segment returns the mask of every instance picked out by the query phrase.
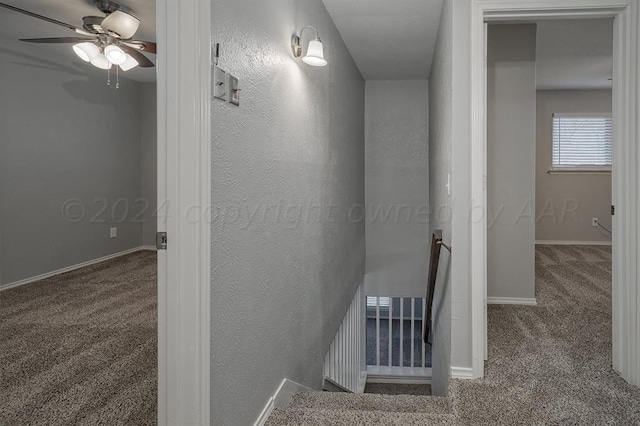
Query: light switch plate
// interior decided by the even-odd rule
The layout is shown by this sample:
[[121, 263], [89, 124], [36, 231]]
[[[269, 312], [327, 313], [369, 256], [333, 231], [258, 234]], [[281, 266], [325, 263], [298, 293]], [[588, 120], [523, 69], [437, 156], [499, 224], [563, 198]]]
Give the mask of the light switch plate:
[[229, 100], [228, 98], [229, 103], [239, 106], [240, 104], [240, 98], [239, 79], [233, 75], [229, 74], [229, 81], [228, 85], [229, 93]]
[[227, 100], [227, 73], [222, 69], [216, 65], [214, 65], [213, 80], [213, 97], [225, 101]]

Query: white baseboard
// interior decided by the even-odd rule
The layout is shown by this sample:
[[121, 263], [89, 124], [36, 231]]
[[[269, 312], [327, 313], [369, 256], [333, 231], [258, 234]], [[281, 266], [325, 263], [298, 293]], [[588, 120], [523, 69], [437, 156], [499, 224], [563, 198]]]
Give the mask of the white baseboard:
[[[74, 265], [25, 279], [10, 283], [0, 285], [0, 291], [2, 291], [29, 284], [35, 282], [58, 275], [76, 270], [82, 268], [106, 261], [133, 253], [145, 250], [151, 250], [151, 249], [146, 246], [141, 246], [120, 252]], [[153, 250], [155, 250], [154, 246]]]
[[272, 412], [276, 408], [283, 408], [287, 407], [292, 399], [294, 394], [298, 392], [310, 392], [312, 389], [292, 381], [288, 379], [284, 379], [272, 397], [270, 397], [262, 412], [254, 424], [254, 426], [263, 426], [266, 422]]
[[152, 245], [144, 245], [139, 248], [140, 251], [157, 251], [157, 250], [156, 246]]
[[394, 367], [385, 367], [367, 366], [367, 382], [370, 383], [393, 384], [431, 384], [432, 380], [432, 368], [426, 368]]
[[357, 393], [364, 393], [368, 378], [368, 375], [366, 371], [362, 371], [360, 375], [360, 380], [359, 378]]
[[496, 297], [487, 297], [487, 304], [508, 305], [520, 305], [533, 306], [537, 306], [537, 300], [534, 298], [518, 298]]
[[612, 241], [572, 241], [540, 240], [536, 240], [535, 243], [537, 245], [585, 245], [608, 246], [612, 246]]
[[451, 369], [451, 378], [454, 379], [462, 379], [466, 380], [473, 379], [473, 372], [472, 368], [456, 367], [452, 366]]

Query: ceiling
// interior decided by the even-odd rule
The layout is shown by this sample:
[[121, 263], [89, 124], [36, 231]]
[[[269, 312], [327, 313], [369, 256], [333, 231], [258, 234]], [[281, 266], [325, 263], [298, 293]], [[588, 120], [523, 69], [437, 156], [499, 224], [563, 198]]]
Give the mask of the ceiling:
[[[61, 21], [82, 28], [82, 17], [91, 15], [98, 16], [104, 16], [94, 5], [92, 0], [0, 0], [4, 3]], [[15, 40], [22, 38], [59, 37], [75, 36], [78, 35], [65, 28], [0, 7], [0, 36]], [[32, 56], [35, 65], [38, 59], [68, 63], [72, 62], [79, 67], [94, 69], [92, 65], [82, 62], [75, 54], [71, 48], [71, 44], [43, 44], [23, 43], [25, 56]], [[156, 42], [155, 17], [155, 0], [117, 0], [124, 10], [139, 18], [141, 22], [139, 29], [133, 38]], [[143, 68], [138, 67], [126, 72], [121, 72], [121, 76], [140, 82], [156, 82], [156, 73], [155, 68]], [[155, 63], [155, 55], [147, 55]]]
[[578, 20], [552, 20], [542, 21], [537, 24], [537, 50], [536, 61], [537, 89], [542, 90], [565, 89], [594, 89], [611, 88], [612, 84], [608, 79], [612, 77], [613, 67], [613, 19], [580, 19]]
[[443, 0], [323, 0], [326, 7], [365, 80], [397, 80], [428, 79], [437, 37]]

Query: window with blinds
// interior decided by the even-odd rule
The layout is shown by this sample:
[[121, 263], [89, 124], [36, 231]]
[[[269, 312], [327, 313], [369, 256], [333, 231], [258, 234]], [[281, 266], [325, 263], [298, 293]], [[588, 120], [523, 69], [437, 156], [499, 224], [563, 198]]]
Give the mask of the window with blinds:
[[553, 119], [553, 169], [572, 168], [610, 169], [612, 162], [612, 119], [610, 115], [586, 115], [554, 114]]

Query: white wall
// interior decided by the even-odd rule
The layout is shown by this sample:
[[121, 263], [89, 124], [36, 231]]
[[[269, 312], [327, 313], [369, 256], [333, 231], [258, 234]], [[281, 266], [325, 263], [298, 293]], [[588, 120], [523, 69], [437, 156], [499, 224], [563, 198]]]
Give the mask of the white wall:
[[[106, 73], [79, 60], [61, 63], [55, 63], [42, 59], [47, 47], [0, 38], [0, 127], [2, 131], [0, 152], [0, 285], [11, 283], [139, 246], [142, 242], [142, 225], [133, 220], [139, 212], [141, 164], [139, 84], [122, 78], [120, 90], [106, 86]], [[118, 238], [109, 239], [109, 229], [118, 226]]]
[[366, 254], [365, 294], [371, 296], [425, 297], [429, 248], [429, 230], [428, 113], [428, 81], [424, 80], [409, 81], [366, 81], [365, 119], [365, 185], [366, 223]]
[[[213, 1], [213, 40], [221, 44], [220, 65], [241, 79], [242, 101], [240, 108], [214, 101], [212, 123], [213, 233], [212, 237], [211, 412], [214, 423], [222, 425], [251, 425], [284, 377], [319, 390], [321, 384], [324, 357], [365, 273], [365, 223], [349, 213], [353, 206], [364, 206], [364, 82], [321, 1], [317, 0], [274, 0], [267, 2], [239, 2], [235, 0]], [[293, 32], [310, 23], [318, 28], [329, 66], [314, 69], [291, 56], [290, 41]]]
[[489, 25], [488, 35], [487, 82], [487, 195], [488, 217], [487, 242], [487, 297], [520, 298], [535, 298], [535, 188], [536, 112], [536, 24], [523, 25]]
[[157, 210], [157, 89], [155, 83], [145, 83], [140, 85], [140, 106], [141, 128], [141, 205], [145, 210], [142, 227], [142, 235], [143, 245], [148, 246], [155, 246], [155, 236], [157, 229], [157, 218], [156, 214]]
[[[452, 49], [453, 30], [452, 8], [453, 0], [444, 0], [438, 36], [429, 83], [429, 110], [430, 114], [429, 147], [430, 230], [442, 229], [444, 242], [449, 243], [452, 235], [451, 222], [451, 199], [446, 187], [451, 170], [452, 122], [453, 118], [452, 103]], [[434, 395], [447, 395], [451, 362], [451, 283], [450, 274], [451, 260], [449, 252], [443, 249], [439, 266], [439, 278], [434, 297], [433, 339], [432, 358], [432, 391]]]
[[471, 58], [469, 49], [471, 37], [471, 1], [452, 0], [453, 25], [451, 50], [453, 75], [452, 86], [452, 109], [453, 113], [451, 147], [451, 243], [453, 247], [453, 253], [451, 261], [451, 319], [451, 365], [460, 368], [471, 368], [471, 305], [470, 300], [471, 288], [470, 284], [471, 260], [470, 254], [471, 240], [471, 226], [470, 215], [472, 211], [471, 188], [471, 119], [472, 115], [470, 94], [471, 84]]
[[536, 161], [536, 240], [545, 241], [568, 241], [599, 242], [611, 240], [610, 235], [603, 230], [592, 226], [591, 219], [596, 216], [604, 227], [611, 230], [611, 220], [610, 207], [612, 203], [612, 185], [610, 173], [588, 174], [549, 174], [552, 164], [552, 113], [612, 113], [612, 90], [555, 90], [537, 92], [537, 136]]

